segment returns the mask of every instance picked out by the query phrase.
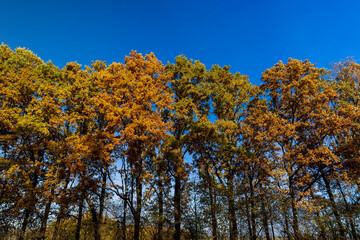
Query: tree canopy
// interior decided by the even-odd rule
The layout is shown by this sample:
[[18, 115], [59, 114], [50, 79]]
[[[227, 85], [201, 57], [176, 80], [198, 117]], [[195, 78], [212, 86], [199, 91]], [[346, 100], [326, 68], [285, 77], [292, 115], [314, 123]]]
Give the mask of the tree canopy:
[[318, 68], [308, 60], [289, 59], [286, 63], [280, 61], [262, 74], [262, 85], [252, 85], [246, 75], [231, 72], [230, 66], [213, 66], [209, 69], [199, 61], [180, 56], [175, 58], [175, 62], [165, 65], [151, 53], [144, 56], [134, 50], [120, 63], [93, 62], [90, 66], [82, 66], [76, 62], [67, 63], [62, 69], [42, 60], [29, 50], [22, 48], [13, 50], [4, 44], [0, 45], [0, 239], [155, 239], [159, 240], [170, 239], [232, 239], [360, 239], [360, 204], [360, 100], [359, 89], [360, 65], [351, 57], [332, 65], [331, 69]]

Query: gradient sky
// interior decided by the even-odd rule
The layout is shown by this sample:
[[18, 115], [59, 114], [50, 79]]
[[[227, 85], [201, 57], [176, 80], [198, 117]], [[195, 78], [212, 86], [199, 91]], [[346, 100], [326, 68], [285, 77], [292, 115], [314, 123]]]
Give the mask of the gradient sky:
[[278, 1], [236, 1], [224, 0], [220, 1], [204, 0], [161, 1], [153, 0], [104, 1], [34, 0], [0, 0], [0, 40], [12, 48], [23, 47], [31, 50], [45, 61], [50, 60], [61, 69], [67, 62], [74, 61], [87, 66], [93, 60], [103, 60], [109, 63], [122, 61], [132, 49], [144, 54], [152, 52], [164, 63], [173, 62], [176, 56], [182, 54], [190, 58], [201, 61], [209, 68], [214, 64], [232, 66], [231, 71], [248, 75], [252, 84], [259, 84], [262, 72], [280, 60], [285, 61], [290, 57], [300, 59], [307, 59], [321, 67], [328, 67], [329, 62], [336, 62], [348, 56], [358, 59], [360, 55], [360, 1], [294, 1], [290, 0]]

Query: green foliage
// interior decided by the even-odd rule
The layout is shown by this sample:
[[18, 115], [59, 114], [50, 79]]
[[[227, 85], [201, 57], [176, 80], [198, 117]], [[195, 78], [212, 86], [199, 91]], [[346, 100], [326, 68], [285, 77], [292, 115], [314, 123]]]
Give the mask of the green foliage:
[[164, 66], [152, 53], [144, 56], [134, 51], [121, 63], [92, 62], [91, 66], [83, 67], [76, 62], [69, 63], [62, 69], [44, 62], [31, 51], [21, 48], [14, 50], [3, 44], [0, 47], [0, 238], [37, 239], [187, 239], [285, 239], [359, 239], [360, 134], [359, 85], [360, 65], [350, 58], [335, 64], [332, 70], [318, 69], [311, 62], [291, 59], [286, 63], [279, 62], [263, 73], [261, 86], [252, 86], [247, 76], [231, 72], [229, 67], [215, 65], [208, 69], [199, 61], [190, 60], [183, 56], [175, 57], [175, 63]]

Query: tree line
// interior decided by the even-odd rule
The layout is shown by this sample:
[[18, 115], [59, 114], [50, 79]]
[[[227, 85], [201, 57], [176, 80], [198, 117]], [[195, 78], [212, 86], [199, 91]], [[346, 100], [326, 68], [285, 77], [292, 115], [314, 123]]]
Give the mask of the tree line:
[[61, 70], [50, 61], [46, 63], [29, 50], [18, 48], [14, 50], [3, 44], [0, 48], [0, 235], [2, 239], [135, 239], [177, 240], [184, 239], [231, 239], [360, 239], [360, 199], [360, 88], [360, 65], [350, 58], [332, 65], [330, 70], [319, 68], [307, 60], [303, 61], [290, 58], [287, 63], [279, 62], [262, 74], [260, 86], [251, 85], [247, 76], [230, 72], [230, 67], [214, 65], [208, 70], [202, 62], [190, 60], [183, 56], [175, 57], [175, 63], [162, 64], [153, 53], [144, 56], [133, 50], [122, 63], [93, 62], [84, 68], [76, 62], [67, 63]]

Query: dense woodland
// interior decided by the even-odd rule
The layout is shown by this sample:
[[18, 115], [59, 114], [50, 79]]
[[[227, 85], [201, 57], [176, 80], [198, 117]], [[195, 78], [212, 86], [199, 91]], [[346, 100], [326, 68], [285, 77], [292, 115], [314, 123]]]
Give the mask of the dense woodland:
[[21, 48], [14, 50], [3, 44], [0, 48], [0, 239], [118, 239], [125, 240], [236, 239], [360, 239], [360, 65], [350, 58], [333, 65], [330, 70], [318, 68], [307, 60], [289, 59], [287, 63], [279, 62], [262, 74], [260, 86], [250, 84], [247, 76], [231, 72], [229, 66], [214, 65], [208, 70], [201, 62], [177, 56], [174, 63], [162, 64], [152, 53], [144, 56], [132, 51], [122, 63], [107, 64], [99, 60], [85, 67], [73, 62], [60, 69], [49, 62], [45, 63], [31, 51]]

